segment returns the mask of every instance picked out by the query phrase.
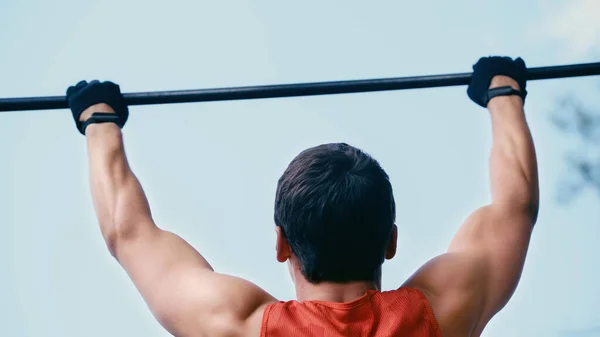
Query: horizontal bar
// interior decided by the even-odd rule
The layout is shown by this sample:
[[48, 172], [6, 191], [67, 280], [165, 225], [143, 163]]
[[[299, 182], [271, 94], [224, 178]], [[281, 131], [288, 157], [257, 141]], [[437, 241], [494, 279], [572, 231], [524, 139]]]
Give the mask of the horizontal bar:
[[[410, 89], [467, 85], [470, 81], [472, 73], [458, 73], [454, 74], [359, 80], [272, 85], [207, 89], [149, 92], [125, 93], [124, 97], [128, 105], [140, 105], [235, 100], [323, 95]], [[537, 80], [600, 75], [600, 62], [583, 64], [529, 68], [528, 75], [528, 80]], [[0, 98], [0, 111], [13, 111], [63, 109], [68, 108], [65, 96], [49, 96], [45, 97]]]

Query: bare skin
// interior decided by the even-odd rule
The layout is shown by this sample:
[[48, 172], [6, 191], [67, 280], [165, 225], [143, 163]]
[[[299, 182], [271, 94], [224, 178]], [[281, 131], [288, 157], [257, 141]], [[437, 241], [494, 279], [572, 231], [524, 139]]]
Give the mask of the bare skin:
[[[243, 279], [216, 273], [205, 259], [185, 241], [173, 233], [160, 229], [153, 221], [147, 200], [140, 184], [130, 168], [125, 155], [121, 131], [114, 123], [91, 124], [86, 130], [92, 195], [101, 230], [109, 250], [129, 275], [156, 318], [170, 333], [178, 337], [217, 336], [259, 336], [264, 308], [277, 300], [259, 287]], [[492, 190], [492, 202], [471, 214], [453, 239], [447, 252], [429, 261], [405, 282], [404, 286], [420, 289], [429, 300], [445, 337], [479, 336], [489, 321], [510, 299], [520, 279], [538, 206], [538, 184], [535, 152], [523, 110], [523, 103], [518, 96], [495, 97], [488, 106], [492, 120], [493, 144], [490, 159], [490, 175]], [[346, 284], [311, 284], [303, 278], [289, 245], [277, 227], [277, 261], [288, 262], [299, 301], [318, 300], [334, 302], [352, 301], [371, 289], [380, 290], [380, 282], [357, 282]], [[86, 120], [94, 112], [115, 112], [104, 103], [87, 108], [80, 120]], [[508, 77], [495, 76], [490, 87], [509, 85], [518, 89], [518, 84]], [[394, 229], [385, 257], [390, 259], [395, 255], [397, 233]]]

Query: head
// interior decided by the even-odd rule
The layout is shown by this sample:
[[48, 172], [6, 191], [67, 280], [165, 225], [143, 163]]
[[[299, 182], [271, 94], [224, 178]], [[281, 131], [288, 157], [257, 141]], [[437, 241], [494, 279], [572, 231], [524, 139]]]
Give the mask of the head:
[[291, 162], [279, 180], [276, 193], [274, 217], [277, 231], [277, 255], [280, 262], [293, 260], [293, 265], [308, 282], [315, 284], [323, 282], [344, 283], [363, 281], [380, 282], [382, 262], [395, 256], [396, 246], [395, 203], [389, 177], [376, 160], [359, 149], [343, 143], [334, 143], [317, 146], [303, 151]]

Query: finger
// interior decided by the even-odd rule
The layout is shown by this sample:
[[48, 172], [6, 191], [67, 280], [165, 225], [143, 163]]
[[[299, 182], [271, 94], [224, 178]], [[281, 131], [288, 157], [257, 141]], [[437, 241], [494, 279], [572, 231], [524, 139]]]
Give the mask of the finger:
[[87, 81], [83, 80], [81, 81], [75, 86], [77, 89], [81, 89], [82, 88], [88, 84]]

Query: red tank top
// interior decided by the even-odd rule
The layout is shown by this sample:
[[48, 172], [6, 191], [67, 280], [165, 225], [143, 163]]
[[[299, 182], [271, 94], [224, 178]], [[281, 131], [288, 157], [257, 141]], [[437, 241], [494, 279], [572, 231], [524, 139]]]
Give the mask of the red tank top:
[[261, 337], [402, 337], [441, 337], [440, 329], [428, 301], [422, 292], [415, 289], [403, 287], [397, 290], [382, 292], [371, 290], [352, 302], [340, 303], [313, 301], [300, 302], [296, 301], [280, 302], [269, 305], [265, 310], [262, 321]]

